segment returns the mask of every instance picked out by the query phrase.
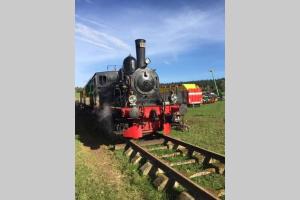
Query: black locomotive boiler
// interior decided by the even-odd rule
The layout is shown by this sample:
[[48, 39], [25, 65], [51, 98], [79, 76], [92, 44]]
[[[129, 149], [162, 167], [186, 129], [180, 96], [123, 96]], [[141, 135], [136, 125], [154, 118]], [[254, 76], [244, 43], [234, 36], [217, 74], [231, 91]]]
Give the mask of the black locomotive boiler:
[[165, 134], [170, 134], [171, 128], [171, 123], [180, 123], [180, 117], [186, 110], [186, 106], [177, 102], [177, 97], [175, 92], [171, 92], [167, 99], [163, 99], [159, 91], [159, 77], [154, 69], [149, 68], [150, 59], [145, 58], [145, 39], [135, 39], [136, 51], [136, 58], [130, 55], [123, 60], [123, 66], [117, 71], [112, 71], [98, 72], [93, 75], [84, 88], [84, 96], [89, 97], [89, 104], [95, 112], [98, 112], [101, 120], [99, 120], [100, 126], [109, 127], [106, 131], [108, 135], [116, 135], [124, 137], [137, 139], [142, 137], [146, 134], [149, 134], [161, 131]]

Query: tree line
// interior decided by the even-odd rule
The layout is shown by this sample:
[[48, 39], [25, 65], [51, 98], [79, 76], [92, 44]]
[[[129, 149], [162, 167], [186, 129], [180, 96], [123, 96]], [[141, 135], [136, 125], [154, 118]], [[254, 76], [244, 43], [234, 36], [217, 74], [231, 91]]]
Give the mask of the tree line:
[[[199, 85], [202, 89], [204, 91], [208, 92], [212, 92], [217, 93], [216, 88], [212, 79], [207, 79], [209, 80], [199, 80], [189, 81], [185, 81], [166, 83], [162, 83], [160, 84], [161, 86], [176, 85], [192, 83]], [[219, 92], [225, 95], [225, 78], [219, 78], [221, 79], [216, 79], [216, 82]], [[79, 92], [83, 90], [83, 88], [81, 87], [75, 87], [75, 92]]]
[[[197, 85], [201, 87], [203, 91], [209, 92], [213, 92], [217, 94], [217, 91], [213, 80], [211, 79], [207, 79], [209, 80], [199, 80], [187, 81], [183, 81], [167, 83], [162, 83], [159, 85], [164, 86], [175, 85], [186, 84], [190, 84], [192, 83]], [[220, 93], [223, 93], [221, 94], [225, 95], [225, 78], [221, 78], [219, 79], [214, 79], [216, 80], [216, 84]]]
[[82, 91], [83, 91], [83, 87], [75, 87], [75, 92], [78, 93]]

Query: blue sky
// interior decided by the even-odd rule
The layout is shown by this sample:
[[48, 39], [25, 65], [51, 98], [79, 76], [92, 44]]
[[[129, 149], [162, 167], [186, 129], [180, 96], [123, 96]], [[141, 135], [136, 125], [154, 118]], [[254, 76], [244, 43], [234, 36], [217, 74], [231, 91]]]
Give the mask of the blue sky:
[[135, 57], [135, 45], [134, 40], [138, 38], [146, 39], [146, 57], [150, 58], [152, 62], [149, 66], [156, 69], [162, 83], [177, 81], [182, 81], [206, 79], [211, 79], [211, 75], [208, 70], [213, 67], [216, 78], [224, 77], [225, 45], [225, 37], [224, 0], [191, 0], [187, 1], [181, 0], [150, 0], [146, 1], [138, 0], [76, 0], [75, 14], [75, 34], [76, 54], [75, 62], [76, 66], [75, 71], [75, 86], [84, 86], [91, 76], [98, 71], [105, 71], [108, 65], [116, 65], [121, 66], [124, 58], [130, 54]]

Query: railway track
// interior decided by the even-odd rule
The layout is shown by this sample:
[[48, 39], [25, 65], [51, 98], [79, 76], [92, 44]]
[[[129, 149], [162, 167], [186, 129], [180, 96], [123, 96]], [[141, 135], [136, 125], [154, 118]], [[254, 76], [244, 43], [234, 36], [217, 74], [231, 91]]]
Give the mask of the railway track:
[[[225, 179], [225, 157], [217, 153], [210, 151], [171, 137], [160, 134], [157, 134], [155, 139], [144, 141], [127, 140], [120, 148], [124, 148], [124, 154], [129, 157], [131, 162], [134, 164], [139, 164], [142, 175], [150, 175], [154, 180], [154, 184], [158, 190], [163, 190], [169, 188], [177, 189], [179, 192], [178, 199], [206, 199], [210, 200], [225, 199], [225, 188], [224, 183]], [[201, 183], [205, 177], [215, 184], [211, 187], [203, 187]]]

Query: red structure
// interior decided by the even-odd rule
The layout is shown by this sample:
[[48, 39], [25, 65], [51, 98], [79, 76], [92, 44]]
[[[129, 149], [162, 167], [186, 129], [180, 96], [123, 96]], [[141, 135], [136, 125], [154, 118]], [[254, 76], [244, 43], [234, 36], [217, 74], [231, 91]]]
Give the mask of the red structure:
[[142, 137], [143, 135], [148, 134], [159, 131], [163, 131], [163, 134], [167, 135], [170, 134], [171, 130], [171, 125], [170, 120], [164, 119], [163, 118], [164, 116], [170, 119], [175, 117], [177, 116], [173, 116], [173, 114], [179, 112], [179, 105], [166, 105], [164, 109], [163, 110], [161, 106], [152, 106], [140, 107], [138, 110], [138, 115], [141, 116], [137, 119], [134, 119], [130, 117], [130, 112], [132, 108], [120, 108], [121, 114], [122, 112], [122, 117], [127, 119], [127, 120], [131, 122], [131, 126], [128, 128], [123, 129], [122, 133], [123, 137], [137, 139]]
[[202, 89], [198, 86], [195, 84], [183, 84], [183, 87], [186, 89], [187, 93], [186, 97], [187, 99], [187, 104], [189, 105], [202, 104], [203, 102], [203, 98]]
[[171, 92], [172, 91], [177, 94], [179, 103], [180, 102], [186, 104], [190, 106], [197, 105], [199, 105], [203, 103], [203, 97], [202, 90], [198, 85], [194, 84], [181, 84], [183, 85], [178, 85], [162, 86], [160, 89], [160, 93], [164, 96], [168, 96]]

